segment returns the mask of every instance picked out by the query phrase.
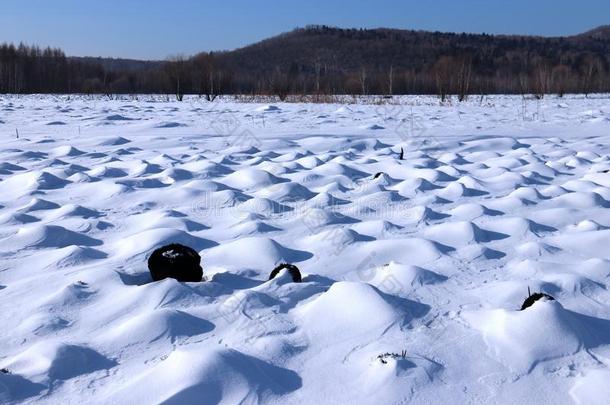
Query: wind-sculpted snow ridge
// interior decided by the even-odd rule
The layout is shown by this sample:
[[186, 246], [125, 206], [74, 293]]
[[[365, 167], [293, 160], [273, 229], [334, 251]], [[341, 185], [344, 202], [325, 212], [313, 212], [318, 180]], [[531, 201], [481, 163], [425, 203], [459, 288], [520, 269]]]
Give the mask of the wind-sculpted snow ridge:
[[[502, 95], [442, 106], [432, 97], [403, 97], [385, 106], [372, 98], [370, 104], [239, 104], [226, 99], [212, 103], [190, 97], [180, 104], [145, 95], [134, 99], [94, 100], [77, 96], [0, 96], [0, 307], [3, 327], [0, 336], [0, 403], [166, 403], [170, 404], [299, 403], [498, 403], [607, 404], [610, 357], [610, 105], [607, 96], [552, 98], [536, 101]], [[204, 282], [181, 282], [168, 278], [153, 283], [146, 262], [155, 248], [174, 243], [190, 246], [201, 256]], [[554, 297], [519, 310], [530, 292]], [[300, 283], [285, 269], [269, 277], [279, 265], [298, 266]]]

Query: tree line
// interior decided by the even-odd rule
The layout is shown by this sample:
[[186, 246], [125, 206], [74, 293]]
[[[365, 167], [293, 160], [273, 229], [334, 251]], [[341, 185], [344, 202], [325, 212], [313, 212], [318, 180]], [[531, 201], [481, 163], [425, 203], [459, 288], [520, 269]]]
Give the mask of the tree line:
[[0, 45], [0, 93], [78, 93], [114, 95], [143, 93], [172, 94], [180, 101], [187, 94], [196, 94], [211, 101], [221, 94], [273, 95], [283, 100], [290, 95], [326, 95], [349, 94], [359, 95], [438, 94], [442, 100], [454, 94], [462, 101], [472, 94], [530, 94], [539, 97], [550, 94], [610, 92], [610, 28], [603, 27], [578, 36], [550, 38], [523, 36], [495, 36], [483, 34], [461, 34], [383, 29], [342, 29], [324, 26], [308, 26], [233, 51], [201, 53], [192, 57], [176, 56], [162, 62], [129, 62], [121, 60], [68, 57], [59, 49], [7, 44]]

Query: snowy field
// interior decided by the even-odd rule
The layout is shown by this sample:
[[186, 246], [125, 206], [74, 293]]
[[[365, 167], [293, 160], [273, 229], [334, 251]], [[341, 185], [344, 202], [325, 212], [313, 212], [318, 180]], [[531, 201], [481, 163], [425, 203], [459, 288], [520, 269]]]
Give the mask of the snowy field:
[[[540, 101], [498, 96], [441, 106], [434, 97], [404, 97], [399, 104], [259, 104], [224, 101], [210, 103], [191, 98], [181, 103], [141, 97], [134, 101], [40, 96], [0, 97], [0, 387], [0, 403], [193, 404], [373, 404], [418, 403], [424, 404], [609, 403], [610, 377], [610, 97], [550, 97]], [[206, 282], [151, 281], [145, 260], [154, 248], [170, 242], [184, 243], [200, 252]], [[271, 270], [282, 261], [297, 264], [303, 275], [303, 283], [292, 283], [287, 273], [267, 282]], [[519, 311], [529, 289], [556, 297]]]

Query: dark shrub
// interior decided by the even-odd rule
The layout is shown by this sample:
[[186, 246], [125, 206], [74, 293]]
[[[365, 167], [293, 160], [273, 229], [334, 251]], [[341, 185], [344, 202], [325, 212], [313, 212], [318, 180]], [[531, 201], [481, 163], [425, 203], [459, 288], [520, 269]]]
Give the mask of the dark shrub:
[[170, 244], [157, 249], [151, 254], [148, 260], [148, 267], [154, 281], [161, 280], [167, 278], [173, 278], [179, 281], [186, 282], [202, 282], [203, 272], [200, 262], [201, 258], [197, 252], [191, 248], [180, 244]]
[[279, 265], [271, 272], [269, 279], [270, 280], [276, 277], [282, 269], [287, 269], [292, 278], [293, 282], [300, 282], [302, 281], [301, 274], [299, 270], [295, 265], [283, 263]]
[[549, 295], [544, 293], [538, 292], [539, 293], [535, 293], [528, 296], [522, 305], [521, 310], [525, 310], [527, 308], [531, 306], [537, 301], [542, 299], [545, 300], [554, 300], [554, 298], [553, 297]]

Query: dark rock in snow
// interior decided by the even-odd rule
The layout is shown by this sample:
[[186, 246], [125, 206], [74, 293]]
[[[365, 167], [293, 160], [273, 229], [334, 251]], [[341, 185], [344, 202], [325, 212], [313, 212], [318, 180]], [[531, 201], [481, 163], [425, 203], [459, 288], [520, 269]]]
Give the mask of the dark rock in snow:
[[302, 280], [301, 274], [299, 270], [296, 265], [291, 264], [283, 263], [279, 265], [271, 272], [269, 279], [270, 280], [274, 278], [278, 275], [281, 270], [286, 269], [287, 269], [288, 273], [291, 275], [293, 282], [301, 282]]
[[154, 281], [161, 280], [167, 278], [173, 278], [179, 281], [186, 282], [198, 282], [202, 281], [203, 271], [200, 263], [201, 259], [198, 253], [190, 247], [178, 244], [170, 244], [157, 249], [151, 254], [148, 260], [148, 264], [149, 270]]

